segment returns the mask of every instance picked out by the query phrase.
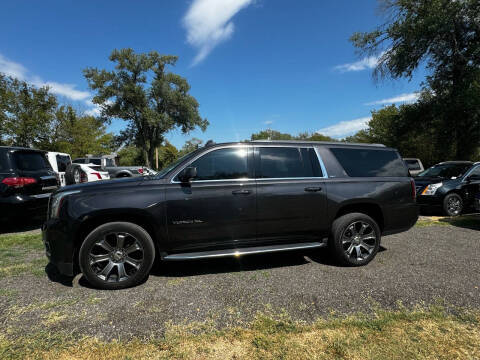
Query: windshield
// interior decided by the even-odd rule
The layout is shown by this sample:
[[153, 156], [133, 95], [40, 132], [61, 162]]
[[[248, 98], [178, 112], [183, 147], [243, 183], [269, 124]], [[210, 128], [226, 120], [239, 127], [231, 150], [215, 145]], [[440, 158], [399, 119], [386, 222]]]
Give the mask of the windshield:
[[171, 164], [166, 167], [162, 169], [157, 173], [156, 178], [162, 178], [166, 175], [177, 166], [182, 162], [192, 156], [196, 151], [191, 152], [183, 156]]
[[419, 174], [417, 175], [420, 177], [431, 177], [452, 178], [457, 178], [462, 176], [472, 165], [466, 164], [439, 164], [441, 165], [436, 165], [427, 169]]

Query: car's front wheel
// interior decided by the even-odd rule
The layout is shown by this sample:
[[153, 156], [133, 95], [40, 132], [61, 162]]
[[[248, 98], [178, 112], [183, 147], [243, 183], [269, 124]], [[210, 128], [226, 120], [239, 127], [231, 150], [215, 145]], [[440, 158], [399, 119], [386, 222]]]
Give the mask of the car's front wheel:
[[367, 264], [374, 258], [378, 251], [381, 237], [381, 232], [379, 226], [372, 218], [365, 214], [359, 213], [349, 213], [338, 218], [333, 222], [330, 243], [330, 247], [333, 254], [337, 261], [344, 265], [355, 266], [359, 266]]
[[125, 222], [112, 222], [99, 226], [88, 235], [80, 248], [79, 259], [81, 271], [89, 283], [95, 287], [103, 289], [120, 289], [138, 285], [146, 278], [154, 262], [155, 250], [152, 239], [146, 230], [136, 224]]
[[461, 214], [463, 210], [463, 202], [462, 197], [455, 193], [451, 193], [446, 196], [445, 197], [443, 203], [443, 208], [445, 215], [450, 216], [457, 216]]

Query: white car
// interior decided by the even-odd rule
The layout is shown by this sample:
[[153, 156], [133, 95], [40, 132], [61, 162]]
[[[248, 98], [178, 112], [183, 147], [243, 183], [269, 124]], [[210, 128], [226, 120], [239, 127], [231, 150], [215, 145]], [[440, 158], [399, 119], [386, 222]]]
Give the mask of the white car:
[[47, 158], [52, 168], [58, 176], [60, 182], [60, 186], [65, 186], [66, 182], [65, 175], [67, 167], [72, 163], [71, 158], [69, 154], [56, 152], [47, 152]]
[[414, 176], [415, 176], [424, 171], [424, 167], [420, 159], [416, 158], [406, 158], [402, 159], [404, 160], [408, 168], [411, 175]]
[[66, 181], [67, 185], [98, 181], [101, 180], [109, 180], [110, 178], [108, 171], [103, 171], [100, 165], [96, 165], [91, 163], [85, 164], [75, 163], [75, 160], [69, 168], [66, 175]]

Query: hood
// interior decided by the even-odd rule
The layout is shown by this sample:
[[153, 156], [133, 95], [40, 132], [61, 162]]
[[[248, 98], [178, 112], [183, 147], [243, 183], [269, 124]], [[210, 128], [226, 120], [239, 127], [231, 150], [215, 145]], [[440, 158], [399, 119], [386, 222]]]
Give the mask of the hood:
[[131, 177], [127, 178], [122, 178], [110, 180], [104, 180], [73, 185], [69, 185], [62, 188], [57, 192], [77, 190], [88, 191], [94, 191], [100, 189], [113, 189], [128, 186], [130, 187], [139, 185], [144, 181], [143, 177]]

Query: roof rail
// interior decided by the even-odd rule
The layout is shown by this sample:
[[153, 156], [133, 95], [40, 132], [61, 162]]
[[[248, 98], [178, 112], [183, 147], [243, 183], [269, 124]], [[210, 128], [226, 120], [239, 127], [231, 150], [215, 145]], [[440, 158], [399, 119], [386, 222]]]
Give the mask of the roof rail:
[[365, 146], [382, 147], [386, 147], [386, 146], [382, 144], [368, 143], [359, 143], [345, 142], [323, 141], [301, 140], [268, 140], [264, 139], [266, 140], [249, 140], [246, 142], [254, 142], [252, 143], [259, 142], [280, 143], [290, 143], [295, 144], [310, 143], [314, 144], [331, 145], [352, 145]]

